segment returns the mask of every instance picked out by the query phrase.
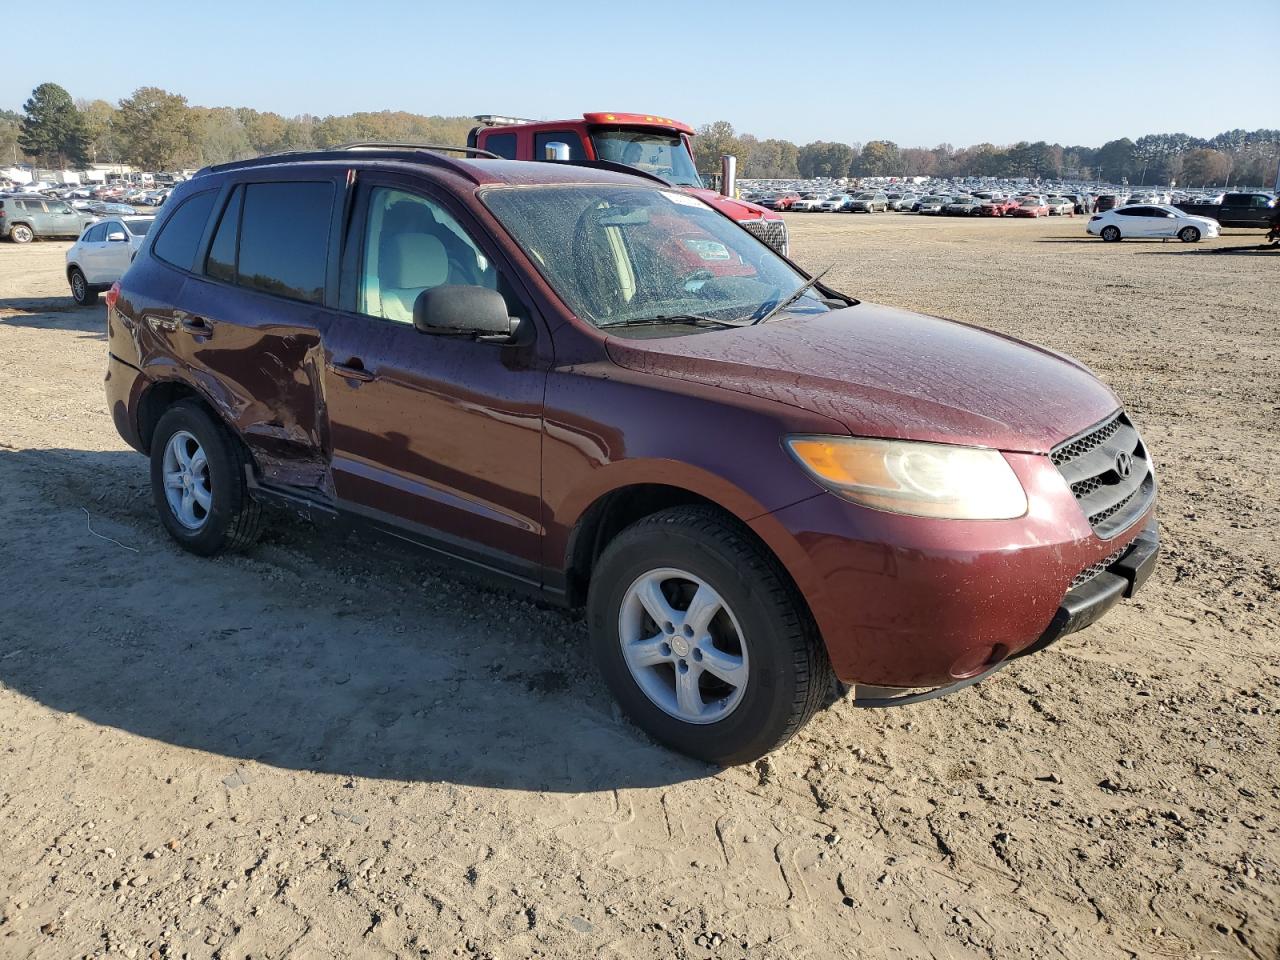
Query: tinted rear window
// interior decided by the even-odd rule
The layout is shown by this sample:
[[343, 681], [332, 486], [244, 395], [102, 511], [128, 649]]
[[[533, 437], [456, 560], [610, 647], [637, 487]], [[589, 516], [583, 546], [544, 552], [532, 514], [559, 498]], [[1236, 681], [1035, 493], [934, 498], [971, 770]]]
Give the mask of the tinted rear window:
[[136, 236], [145, 236], [149, 231], [154, 221], [149, 219], [135, 221], [131, 220], [124, 221], [128, 231]]
[[235, 262], [240, 213], [244, 190], [243, 186], [236, 186], [215, 233], [206, 262], [206, 274], [217, 279], [231, 282], [235, 282]]
[[515, 133], [504, 133], [502, 134], [491, 134], [485, 138], [482, 148], [503, 158], [510, 159], [516, 159], [517, 142]]
[[322, 302], [324, 294], [333, 193], [332, 184], [317, 182], [250, 184], [246, 186], [242, 211], [236, 273], [237, 283], [278, 295], [309, 302]]
[[158, 258], [182, 269], [192, 270], [198, 248], [216, 195], [216, 191], [205, 191], [189, 198], [180, 205], [166, 222], [153, 244], [153, 252]]

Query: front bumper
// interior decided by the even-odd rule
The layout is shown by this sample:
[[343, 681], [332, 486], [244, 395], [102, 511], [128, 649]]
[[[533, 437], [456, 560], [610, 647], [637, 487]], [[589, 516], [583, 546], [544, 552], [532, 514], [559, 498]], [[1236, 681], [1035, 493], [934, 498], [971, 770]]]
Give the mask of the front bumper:
[[[1097, 536], [1066, 483], [1045, 456], [1005, 454], [1028, 495], [1030, 506], [1026, 516], [1006, 521], [958, 521], [910, 517], [861, 507], [825, 493], [753, 520], [750, 525], [782, 561], [808, 603], [837, 677], [845, 683], [904, 689], [943, 687], [969, 680], [1026, 650], [1037, 649], [1102, 615], [1117, 596], [1108, 591], [1091, 603], [1083, 602], [1135, 558], [1134, 545], [1154, 522], [1154, 500], [1122, 531], [1107, 539]], [[1086, 571], [1114, 556], [1104, 578], [1080, 594], [1073, 586]], [[1143, 564], [1141, 575], [1134, 573], [1129, 591], [1141, 585], [1150, 567]], [[1064, 604], [1071, 613], [1063, 623], [1058, 614]]]
[[912, 704], [946, 696], [979, 683], [1014, 660], [1041, 651], [1066, 635], [1083, 629], [1095, 623], [1123, 598], [1132, 597], [1145, 583], [1156, 565], [1159, 551], [1158, 525], [1153, 520], [1117, 561], [1086, 583], [1068, 591], [1049, 625], [1036, 641], [1007, 659], [999, 661], [972, 677], [932, 689], [918, 690], [856, 684], [852, 706], [867, 708], [879, 708]]

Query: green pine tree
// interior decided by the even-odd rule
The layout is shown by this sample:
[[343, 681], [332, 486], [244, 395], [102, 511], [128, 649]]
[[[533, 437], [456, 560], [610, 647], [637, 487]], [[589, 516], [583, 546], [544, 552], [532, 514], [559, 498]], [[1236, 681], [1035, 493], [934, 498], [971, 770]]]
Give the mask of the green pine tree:
[[26, 155], [38, 158], [41, 163], [48, 166], [83, 168], [87, 166], [85, 147], [85, 134], [82, 119], [69, 93], [57, 83], [44, 83], [37, 87], [25, 104], [18, 144]]

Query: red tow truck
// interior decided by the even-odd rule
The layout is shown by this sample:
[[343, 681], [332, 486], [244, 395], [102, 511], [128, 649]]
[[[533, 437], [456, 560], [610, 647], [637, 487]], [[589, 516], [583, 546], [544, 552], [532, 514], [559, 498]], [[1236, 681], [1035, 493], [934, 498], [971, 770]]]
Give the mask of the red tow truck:
[[707, 188], [696, 169], [689, 139], [696, 133], [689, 125], [669, 118], [635, 113], [593, 112], [575, 120], [537, 121], [497, 115], [475, 116], [480, 125], [470, 131], [467, 145], [491, 152], [506, 159], [525, 160], [604, 161], [623, 164], [658, 177], [684, 192], [693, 194], [731, 218], [785, 256], [789, 250], [786, 222], [774, 211], [735, 198], [736, 162], [732, 157], [723, 158], [719, 192]]

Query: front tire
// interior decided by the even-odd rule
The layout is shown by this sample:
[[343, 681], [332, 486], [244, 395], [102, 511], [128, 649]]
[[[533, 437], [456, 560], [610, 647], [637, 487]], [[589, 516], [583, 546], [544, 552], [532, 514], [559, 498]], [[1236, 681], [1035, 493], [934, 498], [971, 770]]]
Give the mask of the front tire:
[[1193, 243], [1198, 242], [1201, 238], [1201, 234], [1198, 228], [1192, 226], [1188, 226], [1183, 228], [1178, 232], [1178, 236], [1181, 241], [1185, 243]]
[[157, 424], [150, 446], [152, 499], [165, 529], [181, 547], [197, 555], [210, 556], [226, 551], [245, 549], [257, 541], [261, 524], [261, 506], [249, 496], [245, 476], [248, 454], [239, 440], [209, 414], [204, 407], [193, 401], [182, 401], [166, 411]]
[[89, 286], [80, 268], [72, 268], [68, 277], [74, 301], [81, 306], [91, 306], [97, 302], [99, 295], [97, 290]]
[[1100, 234], [1101, 238], [1106, 242], [1118, 242], [1121, 238], [1121, 234], [1118, 228], [1113, 225], [1110, 225], [1103, 228]]
[[30, 243], [34, 238], [34, 233], [28, 225], [24, 224], [17, 224], [12, 227], [10, 231], [10, 238], [13, 242], [21, 244]]
[[806, 605], [776, 559], [728, 517], [711, 507], [687, 506], [660, 511], [629, 526], [606, 547], [593, 574], [588, 599], [589, 636], [604, 679], [628, 716], [652, 737], [684, 753], [714, 764], [733, 765], [752, 761], [785, 743], [812, 717], [830, 690], [832, 674], [826, 652]]

